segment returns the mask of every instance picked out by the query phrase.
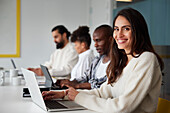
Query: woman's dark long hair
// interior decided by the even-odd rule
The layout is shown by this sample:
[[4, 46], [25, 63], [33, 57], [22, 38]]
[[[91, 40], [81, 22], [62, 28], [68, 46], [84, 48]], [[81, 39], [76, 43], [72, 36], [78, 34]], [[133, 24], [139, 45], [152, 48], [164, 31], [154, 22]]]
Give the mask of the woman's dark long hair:
[[124, 50], [122, 49], [118, 49], [117, 44], [115, 40], [113, 40], [111, 46], [110, 55], [110, 59], [111, 61], [108, 66], [106, 71], [108, 79], [108, 84], [110, 84], [114, 82], [115, 82], [115, 80], [119, 77], [123, 70], [126, 65], [127, 60], [127, 56]]
[[[127, 54], [131, 55], [136, 58], [138, 57], [144, 52], [146, 51], [151, 52], [155, 54], [158, 60], [161, 70], [163, 70], [164, 66], [164, 64], [162, 60], [158, 54], [155, 51], [151, 43], [150, 38], [148, 31], [148, 28], [146, 22], [144, 18], [141, 14], [141, 13], [134, 9], [130, 8], [126, 8], [118, 12], [118, 13], [114, 19], [113, 23], [113, 27], [115, 26], [115, 22], [118, 16], [122, 16], [126, 18], [129, 22], [131, 26], [132, 32], [132, 42], [131, 49], [130, 53]], [[109, 65], [107, 69], [107, 73], [109, 77], [113, 76], [108, 83], [112, 83], [119, 77], [123, 70], [123, 68], [122, 68], [127, 61], [128, 60], [118, 60], [120, 59], [116, 57], [117, 55], [115, 54], [111, 54], [113, 58], [110, 63], [114, 65]], [[118, 65], [117, 60], [122, 62], [121, 65], [123, 66], [119, 67], [113, 67], [117, 65]], [[138, 56], [135, 56], [134, 53], [138, 54]], [[113, 51], [111, 52], [113, 53]], [[117, 68], [119, 69], [116, 69]], [[114, 72], [111, 72], [112, 71]]]

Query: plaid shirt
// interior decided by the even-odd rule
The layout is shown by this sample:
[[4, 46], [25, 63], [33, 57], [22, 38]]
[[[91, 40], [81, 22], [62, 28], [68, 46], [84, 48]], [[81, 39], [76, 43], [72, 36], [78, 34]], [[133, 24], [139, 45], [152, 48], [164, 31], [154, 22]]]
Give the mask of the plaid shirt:
[[97, 78], [95, 74], [96, 74], [96, 72], [98, 65], [100, 65], [101, 62], [100, 61], [102, 60], [103, 56], [99, 56], [101, 57], [95, 57], [92, 62], [90, 68], [85, 71], [83, 76], [81, 80], [76, 80], [81, 83], [88, 82], [91, 84], [91, 88], [94, 89], [95, 88], [99, 88], [103, 82], [104, 83], [107, 79], [107, 75], [106, 74], [102, 76], [104, 77], [98, 78]]

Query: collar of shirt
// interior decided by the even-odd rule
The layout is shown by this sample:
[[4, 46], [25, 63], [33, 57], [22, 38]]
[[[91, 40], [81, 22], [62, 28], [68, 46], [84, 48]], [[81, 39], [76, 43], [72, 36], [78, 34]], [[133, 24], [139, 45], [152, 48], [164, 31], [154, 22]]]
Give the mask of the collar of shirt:
[[88, 54], [92, 53], [92, 50], [89, 49], [84, 52], [79, 54], [79, 59], [83, 58], [85, 56]]

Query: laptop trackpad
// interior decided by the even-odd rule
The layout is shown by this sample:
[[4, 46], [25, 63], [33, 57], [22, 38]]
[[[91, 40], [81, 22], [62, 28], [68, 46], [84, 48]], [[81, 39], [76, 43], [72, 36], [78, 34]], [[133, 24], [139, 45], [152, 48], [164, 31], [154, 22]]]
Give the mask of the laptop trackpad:
[[78, 104], [73, 101], [63, 100], [59, 100], [56, 102], [58, 102], [65, 106], [69, 108], [80, 108], [78, 107], [82, 108], [82, 106]]
[[44, 101], [47, 108], [52, 109], [66, 109], [67, 107], [62, 104], [61, 104], [58, 102], [54, 100], [46, 100]]

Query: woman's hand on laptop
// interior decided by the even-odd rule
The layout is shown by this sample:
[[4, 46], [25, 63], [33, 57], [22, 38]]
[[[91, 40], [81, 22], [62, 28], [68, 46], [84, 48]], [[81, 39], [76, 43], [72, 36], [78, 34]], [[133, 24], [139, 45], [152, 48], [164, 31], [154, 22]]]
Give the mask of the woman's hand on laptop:
[[57, 92], [59, 91], [43, 91], [42, 94], [44, 100], [48, 100], [60, 98], [63, 98], [67, 95], [69, 99], [69, 100], [73, 100], [73, 102], [75, 98], [79, 92], [74, 89], [73, 87], [68, 87], [70, 88], [65, 91]]
[[42, 94], [44, 100], [48, 100], [60, 98], [64, 98], [64, 97], [66, 94], [66, 92], [64, 91], [59, 92], [57, 91], [58, 92], [54, 91], [43, 91]]
[[70, 88], [66, 90], [66, 93], [69, 99], [70, 100], [74, 101], [75, 99], [75, 98], [79, 92], [72, 87], [68, 87]]

